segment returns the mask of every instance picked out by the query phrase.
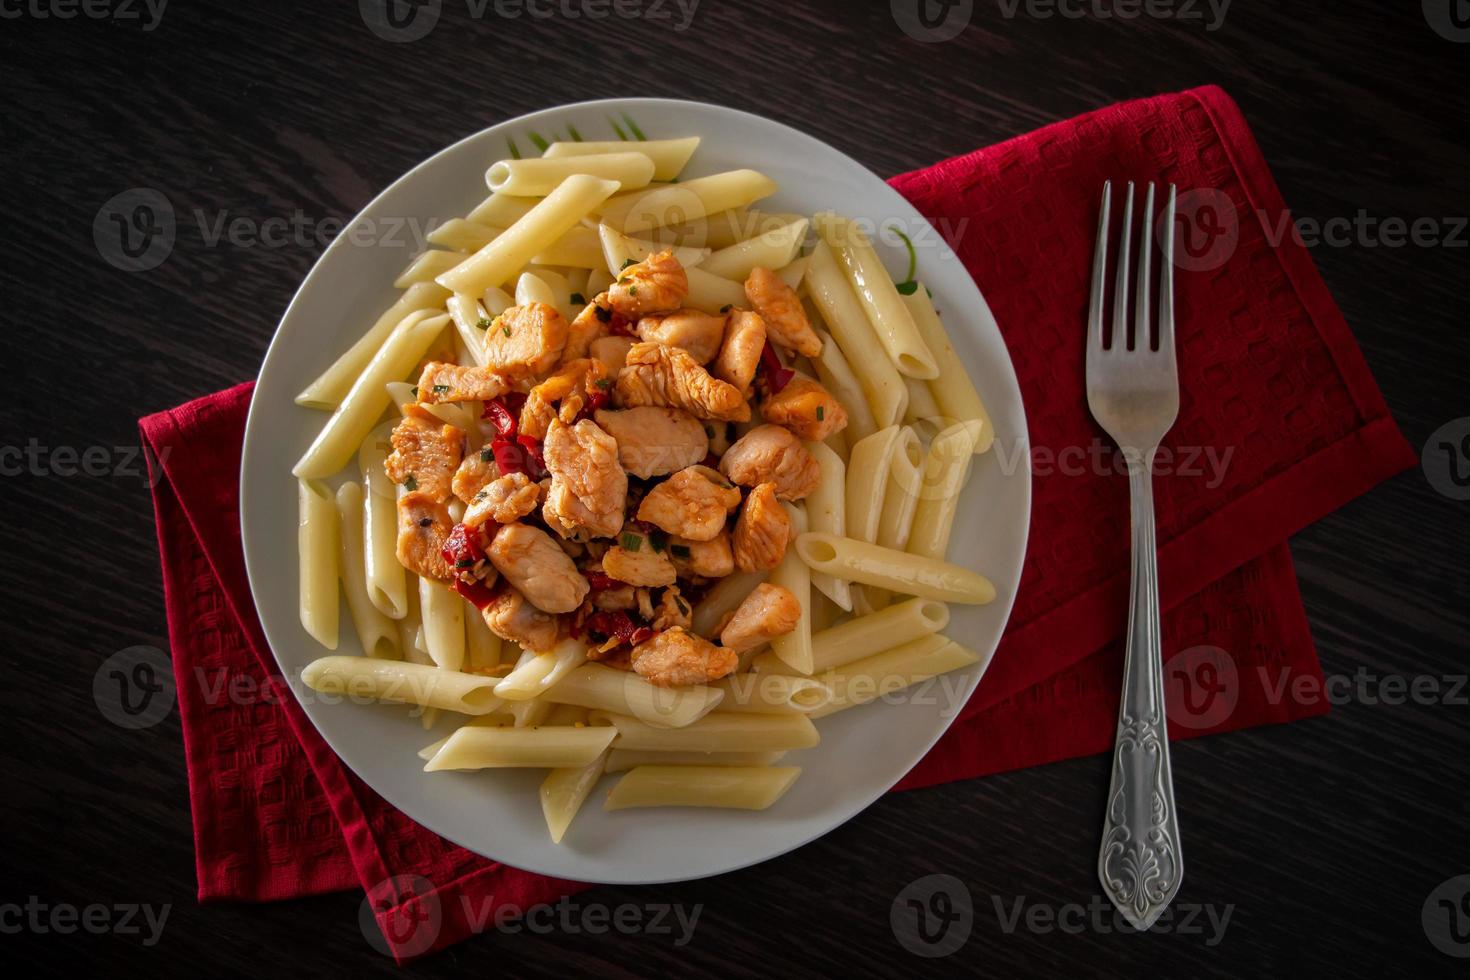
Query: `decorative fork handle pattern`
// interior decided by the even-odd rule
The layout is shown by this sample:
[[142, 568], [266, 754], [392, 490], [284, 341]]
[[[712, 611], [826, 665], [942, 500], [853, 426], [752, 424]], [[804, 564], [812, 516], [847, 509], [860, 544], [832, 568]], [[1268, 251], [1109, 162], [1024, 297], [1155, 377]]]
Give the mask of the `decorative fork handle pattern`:
[[1183, 869], [1169, 755], [1160, 632], [1160, 612], [1150, 452], [1137, 462], [1129, 461], [1132, 526], [1132, 584], [1124, 676], [1107, 809], [1099, 861], [1099, 875], [1107, 895], [1136, 929], [1147, 929], [1159, 916], [1179, 889]]

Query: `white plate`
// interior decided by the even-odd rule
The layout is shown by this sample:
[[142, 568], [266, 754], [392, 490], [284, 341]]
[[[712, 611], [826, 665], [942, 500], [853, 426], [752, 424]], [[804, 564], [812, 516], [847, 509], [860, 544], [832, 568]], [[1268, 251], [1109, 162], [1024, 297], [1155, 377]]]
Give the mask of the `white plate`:
[[[247, 425], [240, 487], [243, 546], [254, 599], [271, 648], [312, 722], [347, 765], [385, 799], [431, 830], [473, 851], [519, 868], [593, 883], [653, 883], [709, 876], [767, 860], [829, 832], [865, 808], [913, 767], [944, 731], [984, 670], [1006, 623], [1020, 574], [1029, 520], [1029, 468], [1021, 452], [1026, 430], [1017, 381], [996, 323], [967, 271], [935, 232], [904, 199], [858, 162], [798, 130], [728, 108], [675, 100], [634, 99], [587, 102], [538, 112], [492, 127], [443, 150], [406, 174], [370, 203], [349, 228], [371, 221], [384, 242], [368, 248], [341, 234], [311, 270], [283, 317], [262, 367]], [[992, 452], [978, 459], [956, 523], [951, 559], [989, 575], [1000, 596], [987, 607], [955, 607], [948, 634], [983, 656], [982, 664], [930, 686], [928, 698], [865, 706], [820, 721], [821, 745], [785, 757], [805, 772], [779, 804], [764, 812], [682, 809], [604, 812], [600, 804], [611, 777], [595, 790], [560, 846], [550, 842], [537, 797], [541, 771], [425, 774], [415, 752], [447, 732], [448, 721], [426, 733], [402, 706], [319, 703], [298, 679], [303, 666], [326, 652], [303, 631], [297, 615], [297, 488], [290, 471], [327, 416], [292, 404], [294, 396], [359, 336], [395, 298], [390, 283], [414, 254], [406, 234], [387, 239], [393, 225], [462, 216], [485, 196], [484, 170], [507, 153], [507, 137], [532, 153], [528, 132], [564, 133], [570, 123], [587, 139], [614, 139], [609, 119], [627, 112], [651, 139], [697, 134], [703, 139], [686, 172], [697, 175], [750, 166], [775, 178], [782, 190], [759, 208], [808, 214], [825, 209], [898, 226], [920, 241], [918, 274], [929, 284], [958, 352], [988, 403], [1005, 459]], [[361, 653], [344, 605], [339, 653]], [[905, 270], [904, 249], [878, 243], [892, 271]]]

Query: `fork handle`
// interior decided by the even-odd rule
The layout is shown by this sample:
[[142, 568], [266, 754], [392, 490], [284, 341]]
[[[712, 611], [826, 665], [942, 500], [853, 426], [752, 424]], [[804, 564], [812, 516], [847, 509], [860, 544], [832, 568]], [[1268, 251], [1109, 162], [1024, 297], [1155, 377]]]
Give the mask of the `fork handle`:
[[1129, 462], [1132, 538], [1131, 596], [1123, 681], [1107, 807], [1099, 860], [1099, 874], [1105, 893], [1135, 929], [1146, 929], [1157, 919], [1178, 891], [1183, 871], [1168, 746], [1160, 630], [1160, 608], [1150, 452]]

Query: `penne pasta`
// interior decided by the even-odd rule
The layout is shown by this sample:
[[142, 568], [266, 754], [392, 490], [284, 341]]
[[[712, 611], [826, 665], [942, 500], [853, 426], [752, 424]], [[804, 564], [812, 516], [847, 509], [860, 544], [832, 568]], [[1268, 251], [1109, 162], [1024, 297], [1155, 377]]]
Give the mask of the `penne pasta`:
[[536, 255], [554, 243], [616, 189], [617, 183], [583, 175], [572, 175], [502, 234], [451, 270], [437, 277], [439, 284], [452, 292], [474, 294], [487, 288], [501, 286]]
[[[606, 267], [610, 275], [615, 276], [627, 265], [642, 261], [665, 247], [658, 243], [632, 237], [619, 232], [607, 224], [600, 224], [597, 230]], [[672, 246], [671, 250], [676, 260], [685, 266], [686, 275], [693, 270], [689, 267], [696, 265], [709, 255], [708, 249], [679, 246]]]
[[787, 264], [776, 270], [776, 275], [790, 288], [794, 291], [798, 290], [805, 276], [806, 271], [810, 263], [810, 256], [800, 256], [791, 260]]
[[596, 784], [603, 774], [610, 750], [605, 750], [594, 759], [582, 767], [554, 768], [541, 783], [539, 797], [550, 835], [553, 843], [560, 843], [575, 816]]
[[454, 324], [460, 340], [468, 352], [473, 363], [481, 366], [485, 365], [484, 334], [490, 325], [491, 315], [475, 298], [467, 294], [455, 294], [447, 300], [445, 306]]
[[[488, 727], [511, 726], [512, 718], [508, 711], [497, 709], [487, 714], [473, 717], [459, 727]], [[419, 758], [426, 761], [433, 757], [449, 740], [450, 736], [446, 736], [420, 750], [416, 753]]]
[[934, 307], [926, 286], [920, 281], [913, 293], [902, 297], [920, 334], [938, 361], [939, 375], [927, 382], [942, 415], [949, 420], [978, 420], [983, 424], [980, 434], [975, 442], [974, 453], [984, 453], [992, 446], [994, 431], [985, 405], [954, 349]]
[[393, 660], [402, 659], [396, 624], [375, 605], [369, 595], [365, 567], [366, 550], [364, 535], [365, 504], [363, 486], [354, 482], [347, 482], [338, 488], [336, 496], [340, 544], [339, 559], [343, 588], [349, 610], [365, 656]]
[[934, 354], [929, 350], [885, 267], [865, 234], [856, 223], [828, 212], [816, 215], [813, 222], [819, 235], [832, 251], [863, 308], [872, 327], [891, 362], [903, 376], [921, 379], [938, 378], [938, 367]]
[[850, 538], [809, 532], [797, 536], [795, 547], [803, 562], [812, 569], [827, 572], [860, 583], [903, 594], [962, 604], [987, 604], [995, 599], [994, 586], [984, 575], [941, 560], [905, 553]]
[[531, 264], [545, 266], [566, 266], [582, 269], [600, 268], [604, 261], [600, 238], [596, 230], [585, 225], [579, 224], [574, 226], [553, 243], [532, 258]]
[[824, 241], [818, 241], [812, 251], [806, 273], [807, 289], [841, 351], [845, 361], [855, 374], [877, 427], [892, 425], [901, 421], [906, 411], [908, 394], [898, 371], [889, 359], [831, 250]]
[[[949, 623], [948, 607], [935, 600], [913, 598], [895, 604], [876, 612], [854, 618], [815, 633], [812, 639], [815, 672], [820, 673], [922, 638], [935, 635]], [[784, 664], [771, 653], [763, 653], [754, 660], [753, 670], [782, 672], [786, 669]]]
[[298, 480], [299, 519], [298, 540], [299, 568], [299, 608], [300, 620], [306, 632], [328, 649], [337, 649], [339, 636], [339, 605], [337, 584], [339, 579], [339, 535], [334, 497], [326, 486], [317, 480]]
[[832, 693], [813, 678], [777, 672], [737, 673], [711, 684], [711, 690], [724, 691], [724, 698], [718, 703], [722, 712], [765, 714], [810, 713], [829, 701]]
[[534, 197], [549, 195], [567, 179], [575, 175], [583, 175], [616, 182], [620, 191], [634, 190], [647, 186], [653, 177], [655, 168], [652, 159], [639, 152], [624, 151], [568, 157], [549, 157], [501, 160], [489, 166], [485, 176], [486, 185], [492, 193]]
[[675, 729], [659, 728], [632, 717], [619, 714], [596, 712], [592, 719], [610, 723], [618, 733], [614, 746], [620, 749], [666, 751], [718, 752], [774, 751], [808, 748], [820, 743], [820, 736], [805, 714], [795, 713], [768, 714], [730, 713], [714, 712], [688, 725]]
[[421, 576], [418, 581], [419, 600], [424, 634], [424, 644], [433, 663], [446, 670], [458, 671], [464, 666], [465, 652], [465, 632], [463, 618], [463, 599], [443, 583]]
[[[810, 569], [788, 544], [782, 560], [770, 576], [771, 583], [789, 590], [800, 601], [801, 613], [795, 628], [770, 640], [771, 649], [779, 658], [799, 673], [812, 674], [811, 621], [811, 592]], [[807, 530], [805, 509], [799, 505], [782, 503], [790, 520], [791, 535], [793, 539]]]
[[719, 767], [646, 765], [634, 768], [621, 778], [609, 793], [604, 805], [605, 810], [660, 806], [711, 807], [757, 810], [767, 809], [783, 796], [801, 773], [798, 767]]
[[468, 222], [500, 228], [508, 228], [517, 222], [527, 214], [539, 203], [539, 199], [532, 197], [516, 197], [509, 195], [492, 193], [465, 217]]
[[822, 350], [812, 362], [813, 368], [824, 387], [845, 406], [848, 416], [848, 426], [840, 432], [849, 447], [878, 430], [871, 409], [856, 376], [836, 342], [825, 331], [817, 330], [818, 336], [822, 343]]
[[299, 479], [322, 479], [335, 473], [345, 465], [388, 406], [388, 395], [384, 386], [390, 381], [401, 380], [420, 360], [451, 319], [447, 314], [432, 315], [430, 311], [418, 311], [408, 315], [389, 336], [382, 347], [364, 369], [311, 446], [292, 470]]
[[583, 157], [632, 150], [650, 159], [654, 166], [652, 179], [658, 181], [671, 181], [679, 175], [700, 143], [699, 136], [674, 139], [639, 141], [585, 141], [581, 142], [561, 141], [550, 143], [542, 157], [553, 159], [573, 157]]
[[302, 671], [302, 681], [319, 693], [418, 705], [470, 715], [486, 714], [502, 705], [502, 701], [493, 694], [494, 678], [442, 669], [429, 665], [350, 656], [327, 656], [314, 661]]
[[732, 306], [742, 306], [748, 303], [742, 283], [731, 281], [704, 271], [696, 266], [686, 269], [690, 292], [683, 303], [687, 306], [712, 314], [718, 313]]
[[923, 423], [931, 425], [936, 429], [942, 427], [946, 421], [930, 389], [931, 382], [906, 377], [904, 381], [909, 396], [904, 418], [905, 423], [911, 426]]
[[461, 253], [477, 251], [503, 232], [504, 228], [498, 228], [465, 219], [457, 218], [448, 221], [432, 230], [425, 238], [429, 244]]
[[720, 689], [699, 685], [674, 688], [656, 687], [637, 674], [596, 663], [586, 663], [568, 672], [546, 691], [544, 697], [549, 701], [631, 716], [652, 727], [679, 728], [697, 721], [721, 704], [724, 696]]
[[[826, 672], [820, 677], [835, 693], [830, 702], [813, 712], [812, 717], [820, 718], [894, 693], [939, 675], [978, 663], [978, 656], [956, 643], [939, 635], [918, 640]], [[961, 705], [955, 704], [949, 710], [958, 711]]]
[[397, 489], [388, 478], [384, 468], [384, 460], [391, 447], [390, 439], [392, 423], [387, 423], [372, 430], [360, 446], [358, 460], [364, 487], [363, 522], [365, 584], [369, 599], [383, 614], [394, 620], [401, 620], [407, 614], [406, 573], [396, 554], [397, 522], [396, 505]]
[[433, 282], [442, 274], [451, 270], [463, 262], [466, 257], [463, 253], [453, 251], [431, 250], [416, 256], [394, 282], [394, 287], [402, 289], [416, 284]]
[[557, 302], [558, 297], [546, 280], [532, 272], [525, 272], [520, 275], [516, 282], [515, 295], [515, 305], [522, 306], [538, 303], [559, 307], [563, 304]]
[[[825, 444], [805, 443], [807, 450], [820, 467], [821, 477], [816, 487], [806, 499], [805, 503], [809, 527], [813, 531], [843, 536], [847, 535], [845, 494], [846, 480], [846, 467], [838, 453]], [[852, 611], [852, 597], [849, 582], [820, 573], [813, 573], [811, 577], [811, 584], [843, 610]]]
[[914, 513], [919, 497], [923, 458], [922, 445], [911, 427], [903, 427], [889, 458], [888, 477], [878, 524], [876, 543], [883, 547], [902, 551], [906, 546]]
[[466, 630], [465, 664], [463, 669], [469, 672], [488, 672], [500, 665], [502, 640], [490, 630], [479, 609], [465, 599], [464, 621]]
[[885, 496], [888, 489], [892, 458], [897, 450], [903, 430], [900, 426], [892, 425], [854, 444], [846, 469], [845, 504], [846, 536], [862, 541], [875, 542], [878, 534]]
[[433, 662], [427, 651], [424, 640], [418, 598], [418, 576], [409, 573], [406, 591], [407, 606], [405, 616], [397, 621], [403, 659], [409, 662], [432, 666]]
[[786, 755], [785, 751], [711, 753], [632, 750], [614, 748], [610, 750], [605, 769], [606, 773], [623, 772], [642, 765], [725, 766], [743, 766], [748, 767], [772, 765]]
[[922, 489], [916, 506], [906, 549], [912, 553], [932, 558], [943, 558], [946, 554], [961, 491], [968, 476], [976, 443], [986, 430], [986, 424], [979, 420], [957, 423], [939, 433], [931, 443], [924, 464]]
[[783, 269], [796, 260], [810, 224], [807, 218], [798, 218], [790, 223], [756, 235], [712, 253], [700, 266], [701, 271], [743, 283], [757, 266], [773, 270]]
[[508, 701], [523, 701], [546, 694], [561, 681], [587, 662], [588, 644], [582, 639], [567, 637], [560, 640], [552, 650], [528, 654], [497, 686], [496, 695]]
[[534, 729], [473, 727], [466, 726], [456, 731], [424, 767], [425, 772], [495, 768], [581, 768], [589, 765], [604, 753], [616, 735], [616, 730], [606, 727], [542, 726]]
[[778, 186], [769, 178], [753, 170], [739, 169], [659, 187], [623, 197], [601, 209], [601, 220], [628, 234], [669, 225], [677, 225], [733, 208], [745, 206], [777, 192]]
[[349, 350], [339, 357], [336, 362], [295, 398], [296, 403], [305, 407], [329, 410], [336, 408], [397, 326], [409, 315], [424, 310], [438, 310], [451, 294], [434, 282], [412, 284], [402, 295]]
[[555, 705], [543, 699], [538, 698], [511, 703], [509, 709], [512, 715], [514, 728], [534, 728], [545, 723]]

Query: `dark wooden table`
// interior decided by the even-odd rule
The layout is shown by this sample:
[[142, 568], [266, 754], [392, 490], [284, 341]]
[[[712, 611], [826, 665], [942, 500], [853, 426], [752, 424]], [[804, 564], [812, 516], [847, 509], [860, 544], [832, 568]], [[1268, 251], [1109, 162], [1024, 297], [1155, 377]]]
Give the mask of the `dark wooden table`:
[[[91, 229], [102, 203], [126, 188], [158, 188], [185, 215], [345, 219], [420, 158], [491, 123], [559, 103], [613, 95], [673, 96], [730, 104], [804, 128], [888, 176], [1118, 100], [1218, 81], [1242, 104], [1289, 202], [1304, 219], [1432, 219], [1440, 244], [1394, 247], [1359, 233], [1313, 250], [1408, 438], [1419, 447], [1442, 425], [1467, 414], [1467, 215], [1470, 211], [1470, 45], [1451, 42], [1450, 3], [1237, 1], [1220, 24], [1201, 2], [1202, 19], [1041, 17], [1051, 5], [979, 1], [958, 37], [925, 45], [900, 30], [886, 3], [700, 2], [686, 31], [672, 1], [643, 17], [471, 16], [465, 0], [446, 0], [434, 31], [413, 43], [390, 43], [368, 30], [356, 4], [172, 2], [158, 19], [139, 1], [6, 0], [0, 7], [5, 222], [0, 266], [9, 402], [1, 444], [38, 447], [35, 466], [6, 455], [4, 597], [3, 883], [0, 918], [5, 957], [57, 975], [84, 966], [171, 975], [395, 972], [358, 931], [359, 893], [262, 906], [196, 906], [189, 806], [177, 719], [128, 733], [99, 718], [90, 687], [98, 662], [121, 647], [167, 644], [148, 488], [122, 464], [139, 416], [253, 377], [281, 311], [321, 250], [313, 241], [246, 247], [208, 242], [186, 221], [169, 260], [148, 273], [125, 274], [101, 259]], [[692, 942], [655, 935], [487, 934], [412, 968], [422, 975], [892, 974], [920, 970], [1121, 976], [1444, 973], [1466, 966], [1433, 946], [1420, 914], [1435, 887], [1470, 870], [1470, 736], [1465, 723], [1467, 510], [1413, 470], [1303, 532], [1292, 543], [1314, 633], [1327, 673], [1372, 680], [1323, 719], [1178, 744], [1174, 755], [1189, 864], [1180, 901], [1204, 909], [1190, 926], [1144, 936], [1118, 934], [1113, 915], [1088, 912], [1107, 765], [1095, 757], [885, 798], [841, 830], [788, 856], [734, 875], [666, 887], [593, 889], [583, 905], [666, 902], [703, 907]], [[938, 872], [961, 879], [975, 906], [969, 941], [947, 959], [916, 959], [890, 930], [889, 907], [908, 882]], [[18, 909], [32, 899], [48, 907], [130, 903], [172, 906], [162, 936], [39, 932]], [[1372, 696], [1390, 678], [1436, 681], [1441, 694], [1394, 705]], [[61, 447], [98, 447], [100, 476], [72, 475]], [[1008, 923], [1019, 902], [1062, 924]]]

